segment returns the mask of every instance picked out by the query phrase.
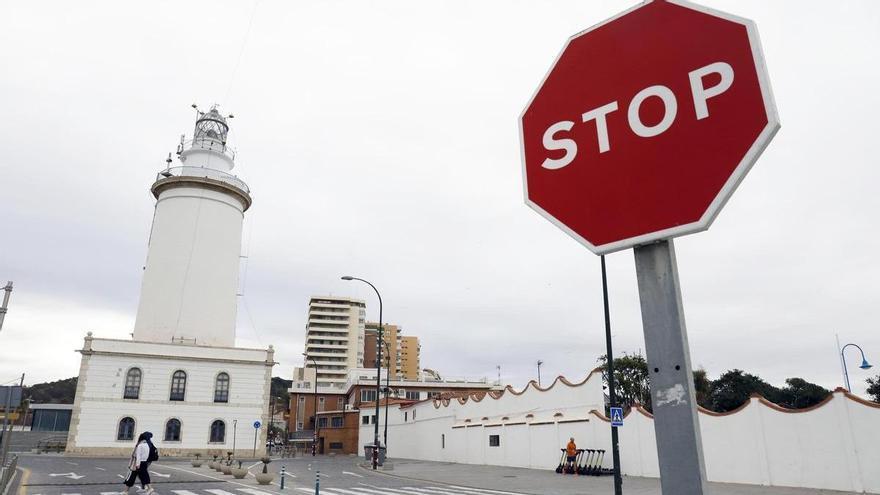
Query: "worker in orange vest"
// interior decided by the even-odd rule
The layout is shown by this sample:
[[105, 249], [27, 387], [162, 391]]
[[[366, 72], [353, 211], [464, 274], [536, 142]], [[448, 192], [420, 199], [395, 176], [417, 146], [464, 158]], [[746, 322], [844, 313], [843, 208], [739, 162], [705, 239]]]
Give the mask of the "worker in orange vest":
[[568, 471], [573, 473], [574, 469], [574, 463], [576, 462], [577, 452], [577, 447], [575, 441], [572, 436], [566, 447], [566, 451], [568, 466]]

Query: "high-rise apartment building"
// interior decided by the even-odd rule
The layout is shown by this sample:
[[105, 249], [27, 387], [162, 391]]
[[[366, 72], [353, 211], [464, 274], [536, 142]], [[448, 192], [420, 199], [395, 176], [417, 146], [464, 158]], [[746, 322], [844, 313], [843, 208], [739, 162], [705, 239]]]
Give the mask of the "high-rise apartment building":
[[365, 303], [360, 300], [344, 297], [322, 296], [314, 296], [310, 299], [308, 321], [306, 328], [306, 353], [305, 366], [317, 366], [317, 386], [322, 387], [342, 386], [346, 382], [349, 369], [364, 367]]
[[[402, 329], [397, 325], [385, 323], [383, 327], [384, 331], [383, 336], [382, 367], [390, 370], [391, 379], [415, 380], [419, 378], [420, 364], [420, 346], [418, 336], [402, 336]], [[364, 345], [364, 368], [376, 368], [378, 323], [368, 322], [366, 326]]]
[[398, 340], [398, 346], [399, 350], [397, 364], [397, 372], [400, 377], [404, 379], [417, 379], [420, 371], [420, 345], [418, 337], [412, 336], [400, 336]]

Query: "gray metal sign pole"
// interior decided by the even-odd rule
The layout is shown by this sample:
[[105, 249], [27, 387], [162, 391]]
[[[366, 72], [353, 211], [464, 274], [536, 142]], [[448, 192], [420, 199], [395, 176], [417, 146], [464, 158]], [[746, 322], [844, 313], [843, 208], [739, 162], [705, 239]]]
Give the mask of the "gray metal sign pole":
[[676, 259], [672, 240], [667, 240], [634, 248], [634, 252], [651, 387], [654, 424], [658, 453], [662, 493], [668, 495], [702, 495], [706, 493], [705, 468], [689, 352]]

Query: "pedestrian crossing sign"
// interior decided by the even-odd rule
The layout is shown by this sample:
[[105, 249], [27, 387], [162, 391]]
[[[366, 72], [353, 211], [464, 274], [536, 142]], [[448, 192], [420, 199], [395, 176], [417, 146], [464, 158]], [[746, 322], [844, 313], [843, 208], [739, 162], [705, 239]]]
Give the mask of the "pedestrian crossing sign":
[[623, 409], [620, 407], [610, 407], [610, 414], [612, 427], [623, 427]]

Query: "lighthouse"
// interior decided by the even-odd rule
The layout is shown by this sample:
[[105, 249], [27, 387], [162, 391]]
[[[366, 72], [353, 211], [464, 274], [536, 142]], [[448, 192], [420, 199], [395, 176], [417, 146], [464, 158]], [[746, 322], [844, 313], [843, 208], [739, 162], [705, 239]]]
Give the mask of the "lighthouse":
[[185, 456], [195, 454], [253, 456], [250, 444], [259, 438], [255, 448], [263, 449], [267, 435], [270, 390], [274, 353], [273, 345], [263, 349], [235, 348], [236, 305], [243, 218], [252, 201], [248, 185], [234, 174], [235, 156], [227, 141], [231, 115], [222, 115], [215, 105], [206, 112], [198, 111], [192, 140], [181, 139], [177, 152], [179, 163], [172, 166], [171, 156], [150, 186], [155, 206], [132, 340], [98, 338], [88, 331], [80, 352], [82, 356], [66, 451], [77, 454], [123, 456], [129, 455], [140, 432], [150, 431], [163, 456]]
[[233, 174], [235, 155], [227, 143], [231, 115], [223, 116], [214, 105], [208, 112], [198, 112], [192, 139], [188, 141], [181, 140], [178, 150], [180, 165], [162, 170], [150, 188], [156, 203], [134, 332], [134, 340], [160, 342], [188, 342], [201, 345], [233, 346], [235, 337], [236, 303], [243, 218], [252, 201], [247, 184]]

